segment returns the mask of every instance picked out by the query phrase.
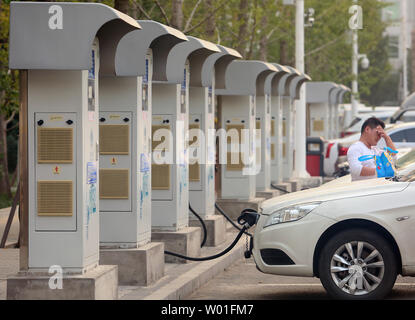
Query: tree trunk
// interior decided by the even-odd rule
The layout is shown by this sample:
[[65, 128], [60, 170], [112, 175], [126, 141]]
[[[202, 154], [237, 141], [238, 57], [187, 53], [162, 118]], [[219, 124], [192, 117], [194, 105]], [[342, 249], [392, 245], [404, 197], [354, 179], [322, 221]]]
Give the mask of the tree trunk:
[[268, 49], [267, 26], [268, 28], [268, 15], [266, 11], [265, 1], [263, 1], [261, 6], [263, 10], [262, 11], [261, 26], [260, 24], [261, 32], [261, 37], [259, 47], [260, 60], [265, 61], [267, 61]]
[[7, 136], [7, 120], [4, 114], [0, 114], [0, 169], [1, 167], [0, 176], [0, 194], [6, 194], [10, 199], [12, 196], [9, 177], [8, 167]]
[[[206, 28], [206, 35], [207, 39], [212, 40], [214, 39], [215, 33], [216, 24], [215, 15], [211, 15], [208, 19], [207, 21]], [[208, 10], [208, 12], [212, 12], [214, 9], [214, 0], [206, 0], [206, 6]]]
[[247, 29], [247, 25], [248, 21], [247, 20], [248, 16], [247, 12], [248, 4], [248, 0], [240, 0], [238, 17], [237, 19], [240, 24], [238, 34], [238, 44], [236, 48], [239, 53], [244, 57], [246, 56], [246, 43]]
[[172, 16], [171, 23], [172, 27], [177, 29], [179, 30], [183, 30], [183, 21], [184, 19], [183, 14], [183, 10], [182, 6], [183, 4], [183, 0], [173, 0], [172, 3]]
[[280, 62], [278, 62], [282, 65], [286, 65], [287, 63], [287, 42], [285, 40], [281, 40], [280, 43]]
[[117, 10], [122, 12], [126, 14], [129, 14], [129, 0], [114, 0], [114, 8]]

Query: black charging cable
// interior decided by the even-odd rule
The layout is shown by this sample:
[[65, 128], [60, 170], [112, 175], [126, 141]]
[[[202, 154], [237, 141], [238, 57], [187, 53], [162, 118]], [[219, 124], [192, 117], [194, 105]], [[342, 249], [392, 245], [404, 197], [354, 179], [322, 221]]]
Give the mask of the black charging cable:
[[[232, 226], [240, 231], [241, 231], [241, 228], [237, 225], [234, 222], [219, 206], [215, 201], [215, 207], [221, 215], [223, 215], [227, 221], [231, 223]], [[251, 237], [252, 237], [252, 234], [245, 232], [245, 234]]]
[[281, 191], [285, 193], [290, 193], [290, 191], [288, 191], [282, 188], [278, 187], [271, 183], [271, 187], [277, 190]]
[[203, 247], [205, 245], [207, 238], [207, 230], [205, 222], [203, 220], [195, 211], [191, 206], [189, 202], [189, 210], [197, 217], [200, 222], [202, 226], [203, 232], [203, 238], [201, 243], [201, 247]]
[[259, 218], [259, 214], [254, 211], [255, 210], [249, 209], [244, 209], [241, 214], [237, 221], [242, 227], [240, 231], [235, 239], [226, 249], [219, 253], [211, 256], [205, 257], [190, 257], [176, 253], [165, 250], [164, 252], [165, 254], [175, 256], [186, 260], [195, 261], [203, 261], [212, 260], [220, 257], [224, 255], [230, 251], [234, 247], [245, 232], [249, 228], [256, 224]]

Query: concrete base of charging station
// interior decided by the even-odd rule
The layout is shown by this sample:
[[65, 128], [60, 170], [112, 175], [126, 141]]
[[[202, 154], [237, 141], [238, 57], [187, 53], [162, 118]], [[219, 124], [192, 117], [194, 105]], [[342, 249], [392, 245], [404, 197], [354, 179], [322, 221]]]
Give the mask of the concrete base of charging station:
[[[291, 183], [285, 182], [276, 183], [272, 182], [273, 185], [288, 192], [292, 192], [292, 187]], [[281, 192], [280, 190], [281, 194], [285, 194], [282, 190]]]
[[[151, 239], [156, 242], [163, 242], [165, 246], [165, 250], [187, 256], [192, 257], [200, 257], [201, 241], [201, 232], [202, 232], [200, 227], [185, 227], [185, 228], [175, 231], [152, 230]], [[165, 262], [170, 263], [189, 263], [190, 261], [170, 255], [165, 254]]]
[[283, 191], [268, 189], [270, 190], [258, 191], [256, 193], [256, 197], [261, 198], [270, 199], [279, 196], [282, 192]]
[[302, 179], [289, 179], [291, 180], [283, 181], [288, 183], [291, 184], [291, 192], [295, 192], [300, 191], [302, 187], [301, 180]]
[[247, 208], [253, 209], [257, 211], [259, 211], [261, 203], [266, 199], [264, 198], [256, 198], [248, 200], [242, 199], [217, 199], [217, 203], [222, 210], [233, 220], [236, 220], [240, 215], [242, 211], [243, 210]]
[[13, 276], [7, 277], [7, 300], [114, 300], [118, 299], [118, 267], [115, 265], [100, 265], [82, 274], [63, 274], [62, 288], [51, 289], [49, 286], [51, 275], [47, 273], [20, 272]]
[[165, 259], [164, 256], [164, 243], [160, 242], [152, 242], [137, 248], [119, 249], [108, 249], [100, 248], [100, 263], [106, 265], [118, 265], [118, 279], [119, 285], [134, 286], [149, 286], [164, 276]]
[[323, 183], [323, 177], [319, 176], [312, 176], [314, 177], [305, 178], [301, 178], [301, 181], [302, 189], [308, 189], [318, 187], [322, 185]]
[[[207, 231], [207, 236], [205, 246], [211, 247], [215, 247], [225, 242], [226, 238], [226, 222], [225, 218], [221, 215], [213, 215], [202, 218], [205, 223]], [[200, 227], [200, 220], [190, 220], [188, 224], [192, 227]], [[201, 233], [201, 239], [203, 239], [203, 230]]]

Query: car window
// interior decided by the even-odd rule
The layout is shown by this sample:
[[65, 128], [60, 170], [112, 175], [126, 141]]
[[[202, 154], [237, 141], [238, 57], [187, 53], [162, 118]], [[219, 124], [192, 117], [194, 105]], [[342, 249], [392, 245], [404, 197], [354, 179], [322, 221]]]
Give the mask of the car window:
[[403, 130], [405, 131], [406, 139], [407, 142], [415, 142], [415, 128], [410, 128], [412, 129]]
[[405, 130], [401, 130], [396, 132], [390, 134], [390, 136], [393, 142], [404, 142], [406, 139]]
[[355, 117], [350, 124], [346, 129], [348, 129], [352, 127], [358, 123], [361, 119], [362, 118], [356, 117]]
[[407, 122], [415, 121], [415, 110], [409, 110], [405, 112], [404, 112], [399, 119], [396, 120], [400, 121]]

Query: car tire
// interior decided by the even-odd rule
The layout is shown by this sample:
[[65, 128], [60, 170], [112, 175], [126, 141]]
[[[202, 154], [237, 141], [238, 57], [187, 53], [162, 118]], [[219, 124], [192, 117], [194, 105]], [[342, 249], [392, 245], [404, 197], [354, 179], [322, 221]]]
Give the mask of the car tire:
[[[375, 232], [364, 229], [351, 229], [340, 232], [329, 239], [321, 252], [318, 268], [321, 283], [332, 298], [348, 300], [373, 300], [382, 299], [389, 294], [393, 287], [398, 273], [398, 266], [396, 256], [390, 243], [383, 237]], [[354, 258], [350, 255], [353, 254]]]

